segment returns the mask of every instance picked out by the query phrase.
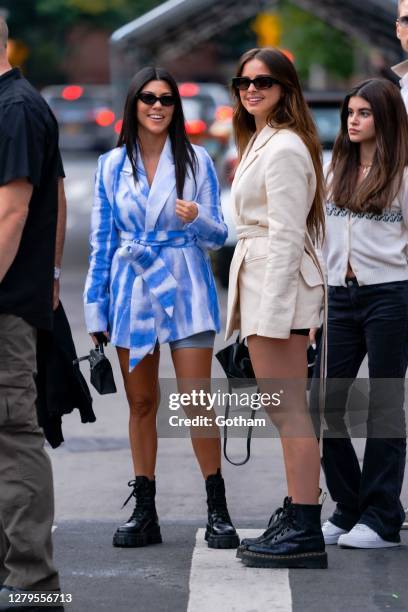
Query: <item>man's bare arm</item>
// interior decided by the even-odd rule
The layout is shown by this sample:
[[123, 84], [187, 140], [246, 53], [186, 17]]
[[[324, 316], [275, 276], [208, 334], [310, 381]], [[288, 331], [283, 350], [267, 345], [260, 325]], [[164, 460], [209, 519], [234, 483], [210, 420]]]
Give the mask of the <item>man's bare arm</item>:
[[[66, 230], [67, 210], [66, 198], [65, 194], [63, 178], [59, 178], [58, 185], [58, 212], [56, 236], [55, 257], [55, 268], [61, 268], [63, 251], [64, 247]], [[59, 294], [60, 286], [59, 279], [54, 280], [53, 305], [54, 311], [57, 307], [59, 302]]]
[[12, 264], [17, 254], [19, 247], [24, 227], [27, 219], [29, 208], [29, 204], [33, 190], [33, 186], [25, 179], [18, 179], [0, 187], [0, 282], [1, 282]]

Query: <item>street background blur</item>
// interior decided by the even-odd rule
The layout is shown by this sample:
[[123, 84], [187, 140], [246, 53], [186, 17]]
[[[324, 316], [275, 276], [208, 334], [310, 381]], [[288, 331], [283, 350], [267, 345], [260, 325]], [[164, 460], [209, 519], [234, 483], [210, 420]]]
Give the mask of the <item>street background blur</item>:
[[[403, 58], [400, 45], [395, 35], [397, 0], [345, 0], [341, 3], [333, 0], [254, 0], [242, 4], [232, 0], [169, 0], [163, 3], [153, 0], [0, 0], [0, 12], [7, 17], [10, 29], [9, 57], [12, 65], [19, 65], [31, 82], [41, 90], [59, 121], [61, 149], [77, 156], [91, 152], [101, 153], [115, 146], [121, 128], [123, 103], [131, 77], [141, 67], [150, 64], [160, 65], [170, 70], [178, 81], [184, 108], [187, 132], [192, 142], [205, 146], [215, 162], [222, 190], [221, 199], [230, 234], [224, 248], [213, 256], [214, 270], [222, 287], [227, 287], [229, 266], [236, 240], [229, 199], [229, 190], [237, 160], [237, 153], [232, 134], [232, 97], [228, 86], [238, 58], [246, 50], [255, 46], [278, 46], [297, 66], [323, 147], [323, 162], [328, 161], [339, 124], [339, 108], [345, 93], [352, 84], [371, 76], [382, 76], [398, 82], [389, 66]], [[89, 212], [89, 205], [84, 202], [81, 210]]]
[[[225, 321], [228, 267], [235, 239], [229, 206], [229, 191], [237, 154], [231, 133], [232, 100], [227, 87], [241, 53], [255, 46], [278, 46], [291, 58], [299, 72], [328, 160], [338, 126], [338, 110], [345, 91], [359, 80], [379, 75], [394, 79], [389, 66], [403, 58], [395, 36], [396, 0], [315, 0], [283, 1], [249, 0], [243, 4], [230, 0], [171, 0], [163, 4], [154, 0], [0, 0], [0, 13], [7, 17], [10, 33], [9, 58], [44, 95], [58, 118], [66, 177], [68, 224], [61, 285], [63, 302], [71, 324], [78, 355], [86, 354], [91, 346], [83, 321], [82, 294], [87, 267], [89, 223], [93, 197], [93, 180], [98, 155], [114, 146], [120, 126], [123, 98], [131, 76], [142, 66], [154, 63], [167, 67], [179, 81], [189, 137], [207, 148], [215, 161], [221, 185], [223, 210], [230, 232], [226, 247], [214, 257], [223, 325]], [[213, 560], [202, 568], [201, 582], [194, 581], [190, 573], [196, 529], [205, 525], [205, 499], [203, 483], [188, 439], [160, 439], [157, 474], [158, 508], [166, 545], [141, 551], [112, 549], [112, 532], [131, 512], [121, 509], [132, 474], [127, 437], [127, 405], [113, 348], [108, 348], [119, 393], [102, 397], [93, 392], [97, 423], [82, 425], [77, 411], [62, 420], [66, 444], [50, 454], [53, 462], [56, 493], [56, 552], [65, 591], [75, 593], [73, 610], [181, 610], [199, 612], [217, 607], [205, 578]], [[282, 572], [276, 571], [267, 584], [257, 570], [241, 576], [241, 567], [232, 566], [240, 582], [241, 604], [228, 608], [232, 585], [237, 588], [236, 575], [223, 582], [224, 609], [248, 612], [252, 609], [308, 610], [407, 610], [406, 569], [408, 565], [405, 547], [397, 551], [341, 551], [330, 548], [330, 570], [323, 581], [308, 572], [289, 573], [290, 597], [283, 602]], [[252, 460], [243, 468], [224, 467], [230, 511], [238, 527], [262, 527], [285, 494], [282, 460], [278, 440], [255, 439]], [[161, 377], [173, 377], [169, 348], [163, 347], [160, 370]], [[249, 583], [263, 585], [254, 596], [253, 608], [243, 606]], [[243, 455], [245, 444], [243, 440], [231, 440], [231, 454]], [[200, 606], [188, 603], [192, 593], [201, 588], [204, 599]], [[364, 440], [355, 440], [360, 460], [364, 454]], [[327, 498], [323, 511], [324, 518], [330, 514], [333, 503]], [[232, 559], [225, 557], [225, 565], [217, 574], [220, 581]], [[216, 340], [216, 350], [225, 346], [222, 333]], [[220, 367], [214, 362], [213, 376], [222, 377]], [[407, 484], [402, 499], [408, 501]], [[364, 364], [360, 375], [368, 373]]]

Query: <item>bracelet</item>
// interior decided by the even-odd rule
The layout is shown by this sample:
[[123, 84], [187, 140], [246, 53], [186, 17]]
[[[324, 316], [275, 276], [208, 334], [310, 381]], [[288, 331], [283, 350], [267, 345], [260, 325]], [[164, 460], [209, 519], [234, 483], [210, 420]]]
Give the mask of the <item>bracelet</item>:
[[61, 275], [61, 268], [56, 266], [54, 268], [54, 280], [59, 280], [59, 279]]

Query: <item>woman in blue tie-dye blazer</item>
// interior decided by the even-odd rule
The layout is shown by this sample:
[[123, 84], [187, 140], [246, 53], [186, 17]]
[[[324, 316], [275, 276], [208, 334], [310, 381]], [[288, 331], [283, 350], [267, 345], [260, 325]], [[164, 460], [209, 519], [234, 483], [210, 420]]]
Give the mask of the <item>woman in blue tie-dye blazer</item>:
[[[117, 529], [113, 542], [115, 546], [142, 546], [162, 541], [155, 506], [155, 470], [157, 447], [156, 417], [159, 398], [158, 372], [160, 344], [169, 342], [180, 391], [188, 391], [186, 379], [210, 379], [214, 335], [220, 328], [218, 300], [207, 249], [217, 249], [224, 244], [227, 233], [220, 206], [218, 182], [212, 161], [204, 149], [190, 144], [186, 135], [181, 100], [175, 80], [164, 69], [146, 68], [138, 72], [130, 85], [125, 106], [123, 124], [117, 147], [99, 158], [92, 218], [90, 264], [84, 295], [87, 328], [93, 337], [102, 332], [116, 346], [130, 408], [130, 439], [135, 477], [130, 483], [137, 504], [128, 522]], [[236, 548], [239, 540], [227, 511], [224, 484], [220, 471], [221, 458], [219, 433], [211, 428], [207, 437], [193, 437], [193, 447], [206, 483], [208, 506], [207, 542], [211, 548]]]

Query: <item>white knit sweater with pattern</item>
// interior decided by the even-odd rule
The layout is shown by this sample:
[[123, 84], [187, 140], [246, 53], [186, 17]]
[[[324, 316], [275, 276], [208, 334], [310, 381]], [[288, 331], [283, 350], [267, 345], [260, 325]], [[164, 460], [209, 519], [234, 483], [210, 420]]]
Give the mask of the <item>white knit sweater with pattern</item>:
[[[389, 209], [384, 210], [381, 214], [365, 213], [353, 213], [346, 209], [339, 208], [329, 201], [326, 205], [326, 232], [324, 244], [322, 249], [328, 276], [328, 284], [332, 286], [346, 286], [346, 277], [347, 267], [349, 262], [360, 285], [370, 285], [374, 284], [408, 280], [408, 168], [406, 168], [402, 185], [399, 193]], [[325, 176], [327, 176], [328, 166], [325, 166]]]

